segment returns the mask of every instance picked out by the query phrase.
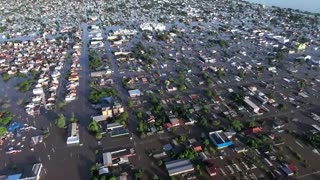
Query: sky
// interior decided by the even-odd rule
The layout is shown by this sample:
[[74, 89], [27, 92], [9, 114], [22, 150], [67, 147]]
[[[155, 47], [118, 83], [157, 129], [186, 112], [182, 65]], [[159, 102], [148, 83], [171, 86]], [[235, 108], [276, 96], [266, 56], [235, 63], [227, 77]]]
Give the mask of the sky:
[[284, 8], [287, 8], [298, 9], [302, 11], [307, 11], [311, 12], [320, 13], [320, 0], [245, 0], [247, 1], [256, 3], [260, 3], [269, 6], [276, 6]]

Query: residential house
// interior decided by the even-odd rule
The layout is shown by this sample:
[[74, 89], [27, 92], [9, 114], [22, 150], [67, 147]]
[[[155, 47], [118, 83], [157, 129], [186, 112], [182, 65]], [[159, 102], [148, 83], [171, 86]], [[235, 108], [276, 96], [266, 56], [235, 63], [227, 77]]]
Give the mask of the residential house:
[[128, 91], [129, 95], [131, 98], [138, 97], [142, 95], [142, 92], [138, 89], [133, 89], [135, 90], [130, 90]]
[[190, 160], [188, 159], [178, 159], [180, 160], [176, 160], [170, 161], [165, 163], [166, 168], [168, 172], [169, 176], [173, 176], [185, 173], [194, 171], [194, 168]]
[[43, 168], [42, 163], [36, 163], [38, 164], [34, 164], [31, 166], [28, 165], [23, 167], [22, 171], [16, 170], [20, 172], [15, 174], [9, 175], [1, 175], [0, 178], [2, 180], [2, 179], [5, 180], [39, 180], [41, 177]]
[[80, 142], [79, 132], [79, 128], [77, 123], [71, 123], [69, 126], [68, 132], [67, 145], [72, 145], [79, 144]]

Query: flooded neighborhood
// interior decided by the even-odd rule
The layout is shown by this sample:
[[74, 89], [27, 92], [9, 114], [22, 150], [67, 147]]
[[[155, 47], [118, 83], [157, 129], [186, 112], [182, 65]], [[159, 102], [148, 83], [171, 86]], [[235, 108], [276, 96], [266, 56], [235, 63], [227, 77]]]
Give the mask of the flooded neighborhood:
[[98, 0], [14, 0], [1, 0], [0, 5], [0, 132], [0, 179], [53, 179], [122, 179], [302, 179], [319, 179], [320, 141], [320, 12], [304, 12], [288, 8], [273, 7], [236, 0], [156, 0], [118, 0], [114, 1]]

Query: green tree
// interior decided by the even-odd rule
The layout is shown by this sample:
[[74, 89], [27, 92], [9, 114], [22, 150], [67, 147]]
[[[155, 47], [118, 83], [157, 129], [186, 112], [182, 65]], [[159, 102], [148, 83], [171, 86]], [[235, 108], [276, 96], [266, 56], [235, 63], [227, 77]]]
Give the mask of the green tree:
[[4, 136], [7, 132], [7, 129], [6, 128], [1, 126], [0, 129], [0, 137]]
[[137, 118], [140, 120], [142, 120], [143, 116], [143, 113], [142, 112], [138, 112], [137, 114]]
[[59, 114], [55, 122], [56, 126], [59, 128], [65, 128], [66, 126], [66, 119], [64, 115], [63, 114]]
[[128, 107], [130, 108], [134, 107], [132, 106], [134, 105], [132, 100], [129, 100], [128, 103]]
[[187, 141], [187, 137], [184, 135], [179, 136], [179, 140], [178, 138], [179, 142], [183, 143]]
[[70, 122], [72, 122], [73, 123], [77, 121], [77, 119], [76, 119], [74, 114], [73, 111], [71, 115]]
[[316, 148], [320, 148], [320, 134], [312, 134], [310, 133], [306, 135], [305, 138], [310, 144]]
[[305, 88], [305, 83], [306, 85], [305, 81], [299, 81], [298, 86], [299, 89], [302, 90]]
[[145, 123], [141, 120], [138, 122], [137, 129], [137, 131], [141, 133], [145, 131], [147, 128]]
[[163, 90], [159, 90], [159, 95], [162, 96], [164, 95], [164, 91]]
[[179, 84], [178, 86], [178, 90], [181, 91], [183, 91], [187, 89], [187, 87], [183, 84]]
[[216, 73], [216, 75], [220, 78], [225, 75], [223, 70], [222, 69], [218, 69]]
[[153, 178], [153, 180], [159, 180], [159, 179], [158, 175], [154, 175]]
[[212, 94], [212, 90], [208, 89], [205, 91], [207, 96], [210, 97], [212, 97], [213, 93]]
[[202, 110], [203, 113], [208, 113], [210, 110], [210, 106], [208, 105], [203, 105], [201, 110]]
[[240, 69], [239, 76], [241, 78], [243, 78], [245, 76], [245, 72], [244, 69]]
[[181, 154], [180, 152], [179, 157], [180, 159], [187, 158], [191, 160], [194, 160], [197, 156], [197, 151], [196, 153], [193, 149], [187, 148], [189, 149], [185, 149]]
[[47, 129], [46, 128], [43, 132], [44, 139], [48, 138], [50, 134], [49, 130]]
[[218, 120], [216, 120], [212, 122], [212, 125], [216, 127], [220, 125], [221, 122]]
[[204, 147], [205, 146], [209, 146], [210, 144], [210, 143], [209, 139], [205, 139], [203, 142]]
[[249, 127], [252, 128], [256, 127], [256, 122], [253, 120], [249, 122]]
[[93, 133], [95, 133], [99, 132], [99, 127], [97, 122], [95, 121], [93, 121], [89, 124], [88, 129], [89, 131]]
[[284, 104], [279, 104], [279, 109], [282, 111], [286, 111], [288, 109], [286, 105]]
[[14, 117], [14, 115], [10, 112], [6, 110], [4, 110], [0, 112], [1, 116], [0, 117], [0, 125], [5, 126], [9, 124], [12, 120]]
[[99, 68], [101, 65], [102, 67], [103, 62], [101, 58], [99, 56], [97, 52], [93, 51], [91, 53], [90, 51], [89, 58], [89, 67], [91, 70], [95, 70]]
[[99, 173], [99, 166], [96, 164], [95, 164], [91, 166], [90, 171], [91, 176], [94, 180], [94, 178], [98, 179]]
[[241, 104], [243, 101], [243, 96], [241, 96], [241, 95], [237, 93], [233, 93], [232, 95], [235, 102], [239, 104]]
[[110, 180], [116, 180], [118, 179], [114, 176], [113, 176], [108, 179]]
[[102, 134], [99, 132], [97, 132], [96, 135], [96, 139], [98, 140], [102, 139]]
[[237, 131], [241, 131], [243, 128], [244, 127], [241, 121], [237, 120], [234, 120], [232, 123], [232, 127]]
[[142, 168], [141, 170], [140, 168], [134, 175], [135, 180], [142, 180], [144, 175], [143, 172]]
[[201, 118], [199, 122], [199, 124], [200, 126], [205, 128], [208, 127], [209, 123], [208, 125], [208, 120], [206, 118], [202, 117]]
[[216, 149], [210, 146], [209, 148], [209, 152], [212, 154], [215, 154], [216, 153]]
[[119, 123], [125, 123], [128, 118], [128, 113], [126, 112], [121, 113], [119, 116], [118, 115], [115, 119], [115, 121]]
[[251, 138], [246, 141], [248, 142], [246, 142], [249, 147], [254, 148], [258, 148], [259, 144], [258, 143], [255, 139]]
[[105, 88], [101, 90], [93, 89], [90, 91], [89, 100], [90, 102], [94, 103], [98, 103], [101, 99], [105, 97], [109, 97], [116, 96], [118, 92], [114, 89], [110, 88]]

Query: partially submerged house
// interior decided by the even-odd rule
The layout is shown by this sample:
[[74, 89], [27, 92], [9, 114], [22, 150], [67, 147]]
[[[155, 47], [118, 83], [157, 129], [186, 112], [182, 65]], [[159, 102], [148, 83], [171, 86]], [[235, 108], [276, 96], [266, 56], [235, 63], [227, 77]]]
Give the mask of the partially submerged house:
[[79, 130], [78, 124], [77, 123], [73, 123], [69, 125], [68, 133], [67, 144], [68, 145], [75, 145], [80, 143]]

